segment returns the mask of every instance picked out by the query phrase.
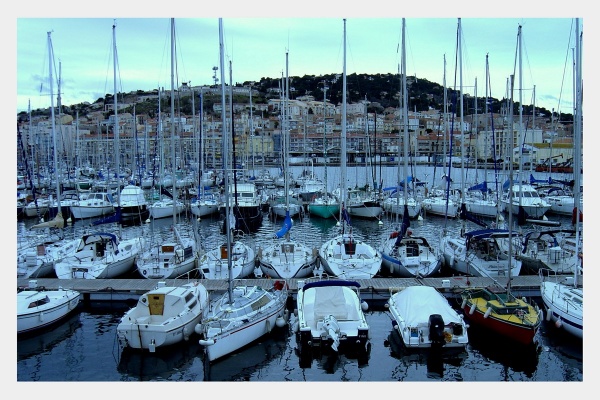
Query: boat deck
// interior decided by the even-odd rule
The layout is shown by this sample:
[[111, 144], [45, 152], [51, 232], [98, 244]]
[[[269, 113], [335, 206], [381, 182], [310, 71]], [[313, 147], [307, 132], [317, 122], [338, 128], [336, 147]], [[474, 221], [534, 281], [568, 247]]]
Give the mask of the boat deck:
[[[17, 279], [17, 288], [24, 288], [28, 286], [30, 281], [36, 281], [37, 287], [49, 290], [55, 290], [60, 287], [79, 291], [83, 296], [83, 300], [104, 301], [125, 301], [131, 299], [137, 300], [140, 295], [154, 288], [159, 281], [164, 281], [169, 286], [180, 286], [187, 283], [186, 279], [68, 279], [47, 278], [26, 279]], [[434, 287], [447, 297], [457, 297], [463, 289], [471, 287], [484, 287], [492, 285], [496, 282], [505, 288], [508, 278], [498, 278], [494, 280], [490, 278], [457, 276], [455, 277], [425, 278], [421, 279], [411, 278], [389, 278], [355, 279], [361, 286], [361, 299], [366, 300], [385, 301], [390, 297], [390, 290], [397, 290], [405, 287], [422, 285]], [[540, 278], [536, 275], [512, 277], [511, 290], [516, 296], [540, 296], [539, 286]], [[228, 282], [224, 280], [192, 279], [203, 284], [210, 293], [222, 293], [228, 290]], [[235, 285], [242, 285], [259, 286], [266, 289], [271, 287], [274, 279], [236, 279]], [[295, 297], [300, 279], [289, 279], [288, 284], [291, 294]], [[315, 280], [311, 278], [303, 281]]]

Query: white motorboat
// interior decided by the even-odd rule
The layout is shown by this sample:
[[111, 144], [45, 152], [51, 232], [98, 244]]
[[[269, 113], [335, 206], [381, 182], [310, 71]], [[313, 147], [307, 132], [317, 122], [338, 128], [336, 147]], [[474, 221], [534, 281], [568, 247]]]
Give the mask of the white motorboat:
[[398, 291], [390, 290], [390, 297], [385, 306], [393, 317], [392, 324], [394, 329], [400, 336], [406, 348], [410, 349], [435, 348], [457, 348], [464, 349], [468, 343], [467, 325], [462, 316], [454, 310], [443, 295], [438, 292], [435, 288], [427, 286], [410, 286]]
[[115, 209], [114, 205], [115, 203], [110, 193], [104, 192], [93, 192], [81, 195], [79, 200], [70, 206], [71, 213], [74, 219], [82, 219], [106, 216], [114, 213]]
[[29, 287], [17, 292], [17, 333], [19, 334], [37, 330], [52, 324], [62, 319], [75, 310], [80, 301], [80, 293], [73, 290], [59, 288], [58, 290], [45, 291], [41, 290], [37, 290], [37, 281], [29, 281]]
[[[501, 198], [501, 206], [503, 210], [508, 213], [509, 207], [514, 216], [519, 215], [520, 208], [524, 211], [527, 218], [538, 219], [542, 219], [551, 208], [551, 206], [545, 199], [541, 197], [536, 189], [530, 184], [525, 184], [513, 183], [512, 187], [505, 189]], [[513, 201], [509, 200], [510, 197]]]
[[118, 277], [133, 270], [136, 259], [144, 247], [146, 240], [142, 237], [120, 240], [115, 234], [103, 232], [97, 232], [83, 235], [75, 251], [55, 264], [54, 268], [58, 279], [108, 279]]
[[370, 350], [370, 338], [369, 325], [366, 320], [364, 312], [368, 309], [368, 305], [360, 299], [360, 285], [357, 281], [339, 280], [321, 280], [305, 283], [300, 281], [298, 285], [297, 302], [297, 308], [294, 313], [298, 319], [293, 325], [293, 329], [296, 335], [301, 366], [309, 366], [312, 360], [313, 354], [320, 354], [330, 351], [356, 356], [360, 363], [364, 363], [368, 357]]
[[157, 348], [162, 347], [189, 340], [190, 336], [195, 332], [195, 327], [206, 314], [208, 310], [209, 296], [207, 289], [200, 282], [190, 282], [180, 286], [167, 286], [164, 281], [160, 281], [154, 289], [140, 296], [136, 306], [126, 312], [117, 326], [117, 337], [121, 346], [137, 349], [146, 349], [150, 352], [155, 352]]

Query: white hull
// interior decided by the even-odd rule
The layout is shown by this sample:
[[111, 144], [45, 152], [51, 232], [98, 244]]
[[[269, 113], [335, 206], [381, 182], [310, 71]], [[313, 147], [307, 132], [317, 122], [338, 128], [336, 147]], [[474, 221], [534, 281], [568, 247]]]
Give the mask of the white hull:
[[[498, 252], [499, 248], [504, 248], [504, 246], [495, 246], [494, 254], [481, 254], [474, 248], [466, 249], [466, 241], [464, 237], [450, 237], [446, 236], [441, 239], [439, 246], [440, 251], [441, 251], [446, 265], [453, 270], [459, 273], [472, 276], [483, 277], [508, 277], [508, 270], [509, 260], [506, 252]], [[513, 255], [511, 262], [510, 276], [518, 276], [521, 270], [522, 262]], [[513, 251], [516, 251], [517, 246], [513, 244]]]
[[429, 277], [439, 272], [442, 265], [442, 260], [440, 255], [427, 243], [426, 239], [417, 237], [404, 237], [401, 241], [400, 245], [396, 247], [396, 237], [390, 237], [384, 241], [381, 249], [382, 261], [382, 269], [388, 271], [395, 276], [410, 278], [422, 278]]
[[468, 343], [467, 325], [463, 319], [462, 315], [458, 314], [450, 305], [444, 296], [432, 287], [424, 286], [411, 286], [395, 293], [392, 293], [386, 305], [392, 317], [392, 326], [400, 336], [406, 348], [417, 349], [436, 347], [445, 348], [459, 348], [464, 349]]
[[80, 293], [72, 290], [65, 290], [61, 289], [54, 291], [46, 291], [27, 290], [17, 293], [17, 333], [23, 333], [39, 329], [51, 324], [63, 318], [75, 309], [79, 303], [80, 299]]
[[323, 268], [329, 275], [344, 279], [372, 279], [379, 271], [382, 264], [382, 259], [379, 253], [373, 247], [358, 239], [349, 237], [351, 236], [346, 234], [335, 237], [325, 242], [318, 251]]
[[[204, 345], [208, 360], [212, 362], [237, 350], [249, 344], [272, 331], [281, 320], [287, 324], [285, 309], [287, 298], [287, 289], [266, 292], [263, 288], [247, 286], [238, 286], [233, 289], [232, 294], [234, 301], [231, 306], [228, 301], [229, 293], [225, 293], [211, 305], [211, 311], [207, 317], [196, 330], [203, 332], [204, 339], [200, 340], [200, 344]], [[278, 282], [284, 287], [284, 283], [277, 281]], [[256, 304], [262, 304], [259, 308]]]
[[[198, 267], [204, 279], [225, 280], [229, 278], [226, 244], [208, 251], [198, 260]], [[244, 278], [250, 275], [254, 270], [256, 258], [256, 253], [252, 248], [239, 241], [232, 242], [232, 257], [231, 261], [232, 267], [232, 279]]]
[[297, 323], [294, 327], [302, 364], [305, 359], [311, 362], [313, 351], [328, 350], [338, 353], [352, 353], [362, 359], [368, 354], [370, 331], [364, 312], [367, 307], [366, 303], [362, 303], [359, 296], [360, 284], [354, 281], [340, 280], [325, 280], [310, 282], [299, 286], [297, 297]]
[[268, 277], [273, 278], [291, 279], [292, 278], [303, 278], [312, 276], [317, 265], [318, 255], [316, 249], [312, 249], [304, 244], [292, 241], [284, 241], [260, 250], [258, 257], [261, 271]]
[[575, 288], [571, 285], [554, 281], [544, 280], [541, 284], [540, 288], [542, 300], [547, 309], [546, 320], [552, 322], [558, 327], [573, 335], [578, 338], [583, 339], [583, 288]]
[[17, 278], [38, 278], [52, 276], [54, 272], [55, 263], [60, 261], [65, 257], [75, 252], [79, 242], [78, 238], [73, 240], [62, 240], [48, 244], [42, 244], [20, 251], [17, 257]]
[[117, 336], [121, 346], [137, 349], [147, 349], [152, 353], [158, 348], [189, 340], [190, 336], [194, 333], [196, 326], [206, 314], [209, 304], [209, 294], [204, 286], [196, 282], [177, 287], [160, 286], [141, 296], [136, 306], [125, 313], [117, 327]]
[[[59, 279], [109, 279], [119, 277], [133, 270], [137, 256], [141, 253], [145, 242], [144, 238], [135, 238], [116, 243], [105, 240], [104, 249], [100, 250], [98, 241], [91, 241], [85, 244], [85, 239], [81, 240], [78, 250], [61, 261], [55, 264], [55, 273]], [[94, 234], [90, 235], [85, 235], [84, 238], [88, 236], [103, 236], [99, 234]]]

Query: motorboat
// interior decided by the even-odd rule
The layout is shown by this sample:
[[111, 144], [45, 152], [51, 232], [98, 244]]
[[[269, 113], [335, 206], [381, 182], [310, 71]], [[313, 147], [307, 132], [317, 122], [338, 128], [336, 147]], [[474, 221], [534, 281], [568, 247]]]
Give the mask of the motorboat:
[[275, 327], [282, 328], [287, 324], [288, 314], [286, 308], [288, 296], [288, 286], [284, 281], [275, 280], [272, 287], [266, 290], [259, 286], [236, 286], [211, 302], [207, 316], [196, 327], [196, 332], [202, 336], [199, 343], [205, 347], [207, 359], [211, 362], [228, 355], [246, 346], [272, 331]]
[[150, 217], [150, 209], [143, 190], [142, 188], [134, 185], [127, 185], [121, 190], [118, 203], [120, 208], [120, 223], [125, 226], [135, 225], [139, 225], [145, 222]]
[[127, 311], [121, 319], [117, 327], [117, 336], [119, 343], [123, 348], [128, 347], [135, 349], [143, 349], [153, 353], [158, 348], [162, 348], [180, 342], [189, 340], [191, 335], [195, 332], [195, 327], [207, 313], [209, 304], [209, 295], [207, 289], [199, 282], [189, 282], [181, 286], [167, 286], [165, 281], [159, 281], [155, 288], [140, 296], [136, 306]]
[[60, 288], [57, 290], [38, 290], [37, 281], [29, 281], [29, 287], [17, 292], [17, 333], [19, 334], [38, 330], [48, 326], [62, 319], [74, 311], [80, 302], [80, 292], [73, 290]]
[[368, 308], [367, 302], [361, 302], [360, 295], [360, 285], [357, 281], [325, 279], [305, 283], [301, 280], [298, 284], [297, 301], [297, 307], [294, 313], [297, 319], [293, 325], [298, 345], [298, 350], [301, 364], [309, 366], [314, 354], [322, 354], [326, 352], [342, 353], [355, 356], [362, 362], [366, 360], [370, 351], [370, 329], [364, 313]]
[[409, 349], [438, 348], [455, 348], [464, 349], [468, 343], [467, 323], [463, 320], [463, 316], [453, 309], [445, 297], [434, 288], [429, 286], [412, 286], [399, 290], [390, 290], [390, 297], [386, 303], [386, 307], [392, 316], [392, 325], [395, 331], [400, 335], [405, 347]]
[[54, 268], [56, 275], [59, 279], [108, 279], [121, 276], [133, 270], [137, 258], [145, 246], [145, 239], [140, 237], [121, 240], [115, 234], [106, 232], [97, 232], [82, 235], [76, 250], [55, 264]]
[[83, 219], [107, 216], [115, 212], [115, 202], [110, 193], [104, 192], [91, 192], [86, 194], [81, 194], [79, 200], [70, 206], [71, 213], [74, 219]]

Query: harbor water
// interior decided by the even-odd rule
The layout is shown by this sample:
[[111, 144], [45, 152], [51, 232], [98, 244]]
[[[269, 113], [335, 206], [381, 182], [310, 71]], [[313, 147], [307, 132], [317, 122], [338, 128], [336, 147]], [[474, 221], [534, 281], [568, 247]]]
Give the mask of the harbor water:
[[[487, 382], [583, 382], [583, 363], [584, 343], [544, 320], [532, 346], [518, 346], [473, 327], [469, 327], [469, 344], [465, 350], [457, 353], [406, 352], [399, 344], [399, 338], [392, 330], [391, 317], [381, 305], [372, 306], [366, 314], [371, 334], [371, 348], [368, 363], [359, 365], [356, 359], [328, 356], [316, 357], [309, 368], [300, 368], [295, 337], [288, 325], [265, 336], [258, 341], [214, 363], [208, 363], [195, 335], [188, 341], [150, 353], [120, 349], [116, 335], [116, 327], [121, 317], [132, 305], [125, 302], [93, 302], [80, 305], [76, 313], [56, 325], [50, 330], [17, 338], [16, 382], [224, 382], [237, 381], [262, 382]], [[295, 220], [290, 232], [292, 239], [304, 241], [307, 245], [317, 248], [338, 230], [335, 219], [322, 219], [308, 216]], [[442, 231], [459, 232], [462, 221], [425, 214], [424, 219], [411, 221], [411, 229], [426, 237], [434, 247], [438, 245]], [[379, 221], [352, 219], [353, 233], [377, 248], [396, 222], [391, 216], [385, 216]], [[183, 219], [193, 226], [205, 247], [209, 250], [222, 242], [219, 216], [200, 220], [184, 215]], [[272, 241], [274, 233], [280, 229], [283, 220], [272, 220], [266, 212], [259, 232], [246, 235], [244, 240], [256, 248], [264, 247]], [[143, 235], [166, 235], [172, 223], [170, 217], [135, 227], [122, 228], [122, 238]], [[83, 230], [91, 228], [89, 221], [77, 221], [65, 228], [66, 235], [79, 235]], [[17, 221], [17, 237], [25, 235], [34, 221]], [[566, 225], [570, 225], [570, 217], [551, 217]], [[103, 231], [118, 228], [104, 225]], [[129, 277], [136, 277], [137, 271], [133, 271]], [[441, 277], [450, 272], [442, 270]], [[534, 299], [540, 306], [542, 299]]]

